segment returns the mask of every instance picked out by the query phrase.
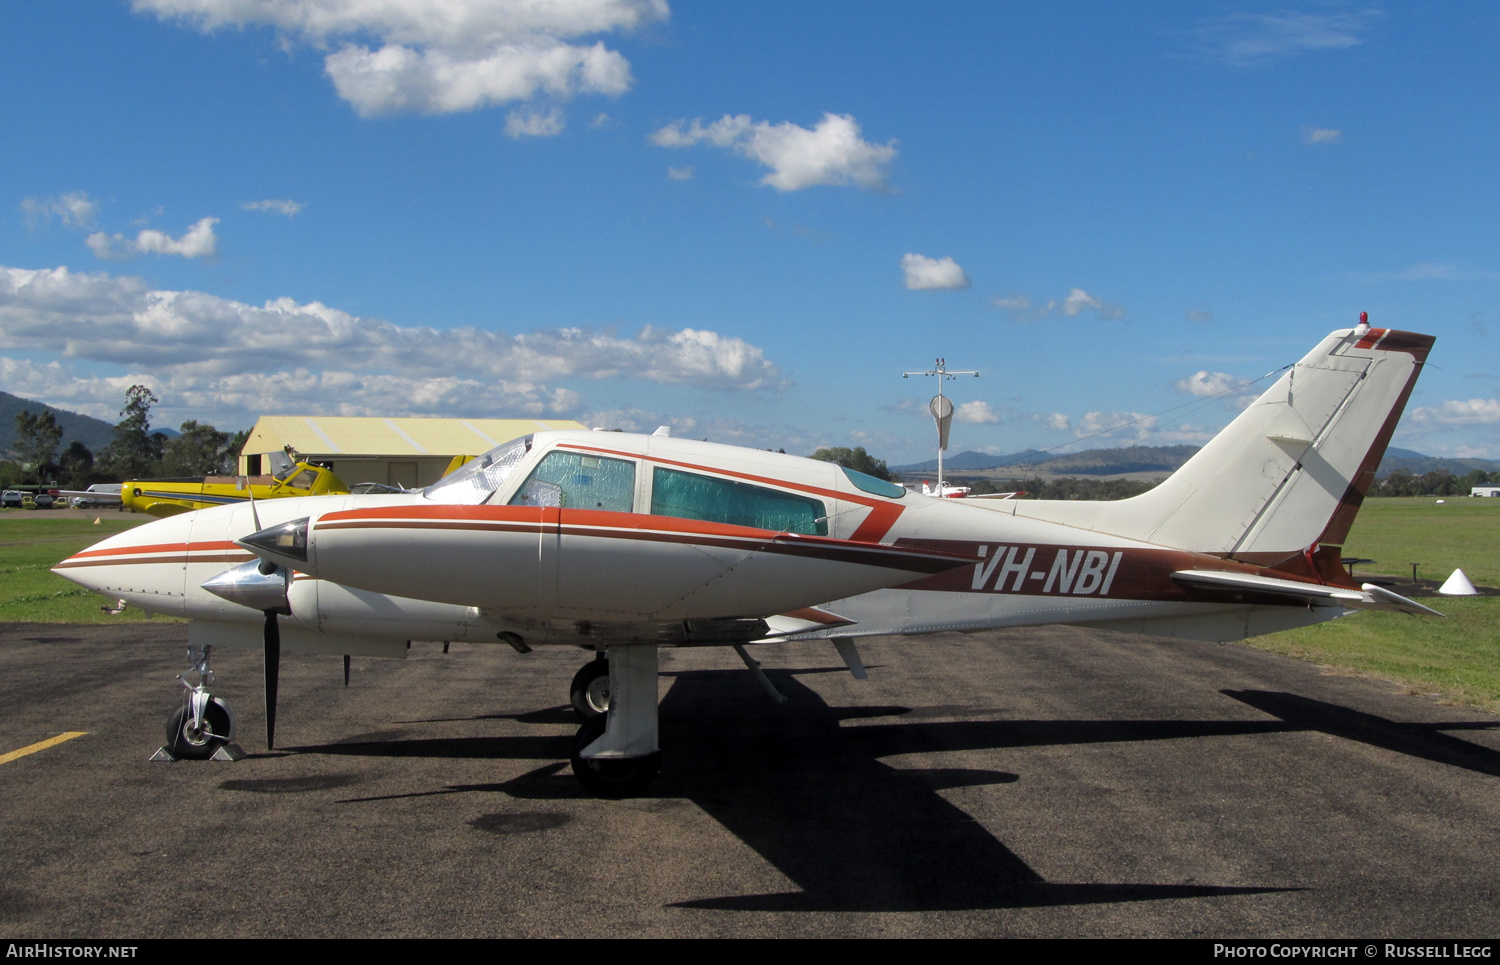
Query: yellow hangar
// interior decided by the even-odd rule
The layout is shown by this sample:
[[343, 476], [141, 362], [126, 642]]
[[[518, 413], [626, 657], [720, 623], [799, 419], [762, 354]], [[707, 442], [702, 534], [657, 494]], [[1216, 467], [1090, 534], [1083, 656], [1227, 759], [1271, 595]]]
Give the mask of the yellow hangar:
[[350, 487], [367, 482], [410, 489], [436, 483], [455, 456], [471, 456], [483, 453], [509, 440], [540, 431], [588, 428], [572, 420], [345, 417], [329, 416], [262, 416], [255, 424], [239, 458], [238, 474], [254, 477], [271, 471], [270, 453], [283, 453], [288, 445], [304, 461], [328, 467]]

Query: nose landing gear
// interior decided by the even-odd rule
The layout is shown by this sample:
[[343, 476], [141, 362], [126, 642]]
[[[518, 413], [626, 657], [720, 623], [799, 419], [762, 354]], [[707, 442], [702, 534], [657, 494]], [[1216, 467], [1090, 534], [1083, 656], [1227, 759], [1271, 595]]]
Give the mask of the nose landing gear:
[[[187, 654], [192, 666], [177, 677], [188, 691], [185, 702], [169, 716], [166, 726], [167, 743], [153, 756], [153, 760], [237, 760], [245, 756], [239, 747], [231, 743], [236, 731], [234, 715], [228, 704], [212, 696], [207, 688], [213, 683], [214, 675], [209, 666], [212, 646], [205, 645], [201, 648], [190, 647]], [[190, 676], [197, 678], [192, 682], [188, 681]]]

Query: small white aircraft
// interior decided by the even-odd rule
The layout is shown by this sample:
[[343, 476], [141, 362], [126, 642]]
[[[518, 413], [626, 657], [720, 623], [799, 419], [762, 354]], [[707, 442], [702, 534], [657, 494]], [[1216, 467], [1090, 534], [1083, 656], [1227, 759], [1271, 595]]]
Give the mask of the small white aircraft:
[[585, 646], [598, 654], [574, 679], [569, 696], [584, 722], [571, 759], [582, 785], [607, 797], [640, 793], [658, 774], [657, 653], [661, 645], [732, 645], [774, 694], [744, 645], [773, 640], [831, 640], [855, 676], [864, 678], [856, 637], [1063, 623], [1204, 640], [1232, 640], [1335, 618], [1359, 608], [1435, 613], [1379, 586], [1354, 582], [1340, 564], [1340, 549], [1434, 340], [1431, 336], [1360, 327], [1333, 332], [1169, 479], [1144, 495], [1113, 502], [932, 499], [823, 461], [654, 435], [553, 430], [508, 442], [419, 492], [294, 498], [207, 509], [164, 519], [112, 537], [58, 564], [57, 573], [134, 607], [189, 618], [192, 668], [185, 702], [168, 720], [169, 745], [178, 756], [208, 756], [235, 735], [233, 715], [207, 690], [212, 646], [253, 646], [265, 650], [268, 747], [274, 742], [276, 683], [281, 649], [346, 655], [403, 657], [412, 639], [503, 642], [524, 653], [541, 644]]

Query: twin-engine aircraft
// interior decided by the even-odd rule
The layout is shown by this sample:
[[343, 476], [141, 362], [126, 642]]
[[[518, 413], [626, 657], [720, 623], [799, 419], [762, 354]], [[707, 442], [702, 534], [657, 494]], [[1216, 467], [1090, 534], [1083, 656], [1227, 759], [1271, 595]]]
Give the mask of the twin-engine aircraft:
[[504, 444], [417, 493], [279, 499], [208, 509], [161, 520], [112, 537], [62, 562], [55, 572], [130, 605], [187, 618], [198, 680], [168, 724], [170, 747], [180, 756], [208, 756], [234, 735], [233, 716], [207, 689], [209, 650], [220, 645], [262, 647], [266, 657], [268, 747], [274, 743], [276, 677], [281, 649], [346, 655], [401, 656], [412, 639], [588, 647], [598, 655], [575, 676], [569, 697], [582, 718], [571, 766], [585, 788], [607, 797], [640, 793], [658, 773], [657, 647], [731, 645], [755, 669], [744, 645], [774, 640], [831, 641], [856, 677], [865, 675], [854, 643], [858, 637], [1062, 623], [1204, 640], [1231, 640], [1327, 620], [1361, 608], [1434, 613], [1376, 584], [1356, 584], [1340, 565], [1340, 549], [1434, 340], [1428, 336], [1369, 327], [1333, 332], [1175, 474], [1147, 494], [1114, 502], [929, 498], [830, 463], [666, 436], [574, 431], [543, 432]]

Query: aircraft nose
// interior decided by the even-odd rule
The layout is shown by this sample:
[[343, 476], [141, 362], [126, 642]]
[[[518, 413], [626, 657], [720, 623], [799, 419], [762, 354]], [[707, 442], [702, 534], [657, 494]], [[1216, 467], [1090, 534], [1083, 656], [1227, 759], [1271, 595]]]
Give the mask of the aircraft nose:
[[175, 612], [182, 604], [186, 564], [192, 551], [190, 516], [181, 516], [155, 521], [115, 534], [61, 561], [52, 568], [53, 573], [88, 589], [163, 613]]

